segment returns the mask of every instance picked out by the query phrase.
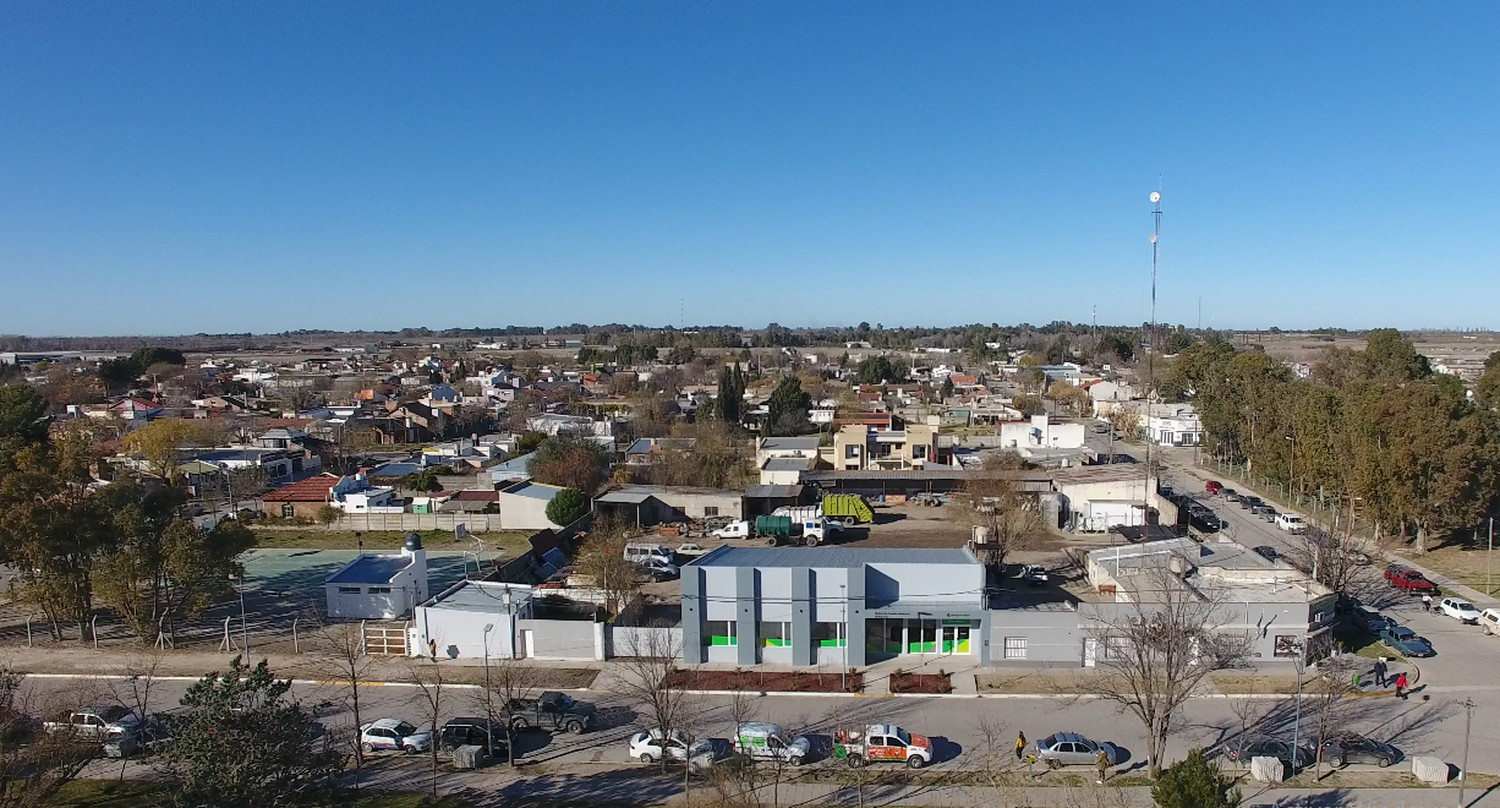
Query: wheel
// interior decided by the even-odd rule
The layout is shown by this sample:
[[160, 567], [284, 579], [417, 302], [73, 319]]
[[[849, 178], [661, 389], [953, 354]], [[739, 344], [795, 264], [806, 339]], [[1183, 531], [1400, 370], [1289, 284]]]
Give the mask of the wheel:
[[523, 718], [515, 718], [511, 724], [512, 730], [516, 732], [523, 732], [530, 729], [529, 723]]
[[374, 754], [375, 748], [372, 744], [368, 743], [363, 743], [361, 746], [363, 752], [366, 756]]
[[1485, 624], [1482, 628], [1483, 633], [1486, 635], [1492, 635], [1493, 633], [1489, 625]]
[[923, 758], [916, 756], [907, 758], [906, 766], [911, 769], [920, 769], [925, 764], [925, 760]]
[[1048, 759], [1046, 762], [1049, 768], [1055, 770], [1060, 769], [1062, 764], [1056, 759]]
[[767, 546], [775, 547], [779, 543], [775, 537], [771, 537], [766, 540]]
[[789, 758], [790, 765], [795, 766], [800, 766], [804, 763], [805, 759], [800, 756]]
[[571, 721], [566, 726], [566, 730], [573, 734], [582, 734], [585, 730], [583, 723], [576, 721]]
[[852, 768], [859, 768], [864, 765], [864, 761], [861, 755], [855, 754], [850, 754], [847, 759], [848, 765]]
[[851, 516], [847, 516], [842, 519], [842, 523], [847, 527], [854, 527], [857, 523], [856, 517]]
[[1377, 761], [1377, 765], [1381, 768], [1389, 767], [1394, 762], [1391, 758], [1382, 757]]
[[655, 762], [654, 756], [648, 752], [644, 752], [639, 755], [640, 762], [644, 764], [651, 764]]
[[419, 750], [413, 745], [405, 745], [403, 748], [403, 752], [408, 755], [413, 755], [417, 754]]
[[1347, 766], [1347, 758], [1342, 756], [1335, 758], [1334, 765], [1341, 768]]
[[815, 547], [818, 545], [818, 541], [816, 537], [811, 536], [807, 536], [804, 540], [805, 546], [810, 547]]

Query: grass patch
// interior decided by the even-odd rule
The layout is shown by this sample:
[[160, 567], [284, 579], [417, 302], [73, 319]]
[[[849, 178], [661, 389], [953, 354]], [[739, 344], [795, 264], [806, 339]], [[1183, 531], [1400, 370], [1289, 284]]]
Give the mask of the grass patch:
[[[361, 539], [365, 550], [397, 550], [404, 545], [405, 537], [412, 531], [359, 531], [333, 530], [314, 527], [308, 528], [260, 528], [253, 529], [259, 548], [311, 549], [358, 549]], [[531, 533], [523, 531], [492, 531], [470, 535], [479, 538], [489, 549], [499, 551], [504, 557], [514, 557], [529, 548], [527, 541]], [[474, 545], [472, 539], [455, 541], [451, 530], [419, 531], [425, 548], [429, 550], [472, 550]]]
[[[1219, 692], [1226, 695], [1254, 695], [1261, 694], [1284, 695], [1295, 695], [1297, 691], [1297, 678], [1295, 674], [1266, 674], [1243, 671], [1221, 671], [1210, 674], [1210, 680]], [[1328, 683], [1323, 679], [1311, 673], [1302, 678], [1302, 691], [1304, 695], [1313, 695], [1328, 692]], [[1343, 687], [1344, 683], [1340, 682], [1339, 687]]]
[[[172, 804], [172, 792], [165, 784], [133, 781], [97, 780], [75, 780], [65, 785], [48, 804], [57, 808], [161, 808]], [[472, 808], [475, 803], [449, 796], [434, 799], [427, 795], [392, 792], [376, 793], [366, 790], [357, 798], [341, 804], [356, 808]]]
[[[1451, 781], [1447, 786], [1430, 785], [1418, 780], [1409, 770], [1399, 770], [1406, 761], [1401, 761], [1386, 769], [1335, 770], [1330, 772], [1326, 763], [1323, 777], [1317, 780], [1311, 768], [1284, 782], [1286, 787], [1361, 789], [1394, 789], [1455, 788], [1458, 780]], [[1480, 792], [1500, 784], [1500, 776], [1471, 772], [1466, 779], [1466, 787]]]
[[[1414, 563], [1450, 578], [1458, 583], [1475, 589], [1482, 593], [1486, 593], [1487, 545], [1487, 536], [1480, 536], [1476, 543], [1471, 533], [1464, 532], [1461, 539], [1456, 537], [1424, 553], [1418, 553], [1406, 547], [1403, 553]], [[1492, 569], [1490, 596], [1500, 591], [1500, 563], [1495, 563]]]
[[1405, 658], [1380, 641], [1373, 635], [1363, 630], [1351, 626], [1346, 623], [1335, 630], [1335, 638], [1347, 652], [1351, 652], [1358, 656], [1374, 660], [1383, 656], [1390, 660], [1406, 662]]

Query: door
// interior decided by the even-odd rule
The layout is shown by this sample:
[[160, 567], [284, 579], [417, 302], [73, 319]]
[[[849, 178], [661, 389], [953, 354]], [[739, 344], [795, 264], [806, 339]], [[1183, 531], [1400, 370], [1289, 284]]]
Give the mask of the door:
[[936, 620], [922, 619], [907, 620], [907, 632], [908, 654], [929, 654], [938, 652], [938, 625]]
[[1086, 638], [1084, 641], [1083, 666], [1087, 668], [1091, 668], [1096, 667], [1097, 661], [1097, 638]]
[[970, 653], [970, 627], [967, 620], [963, 625], [943, 625], [942, 633], [941, 653], [952, 655], [966, 655]]
[[524, 629], [521, 631], [522, 639], [522, 656], [526, 658], [535, 658], [534, 637], [534, 631], [530, 629]]

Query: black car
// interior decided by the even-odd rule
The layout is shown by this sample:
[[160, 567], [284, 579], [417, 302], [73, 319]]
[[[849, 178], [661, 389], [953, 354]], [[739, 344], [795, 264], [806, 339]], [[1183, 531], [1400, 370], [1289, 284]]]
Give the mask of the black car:
[[1241, 500], [1241, 496], [1235, 489], [1229, 488], [1224, 488], [1221, 492], [1222, 496], [1228, 501], [1233, 502], [1238, 502]]
[[1401, 753], [1394, 747], [1388, 744], [1376, 741], [1354, 733], [1345, 733], [1325, 739], [1321, 745], [1322, 757], [1337, 766], [1342, 766], [1352, 763], [1373, 763], [1381, 767], [1388, 767], [1401, 758]]
[[1239, 504], [1242, 509], [1250, 509], [1263, 504], [1263, 500], [1257, 496], [1249, 495], [1244, 495], [1240, 497]]
[[1161, 498], [1172, 501], [1176, 495], [1175, 490], [1169, 486], [1158, 486], [1158, 494]]
[[459, 746], [471, 745], [481, 747], [487, 756], [493, 759], [502, 760], [508, 757], [505, 726], [482, 718], [462, 717], [450, 720], [442, 728], [439, 736], [438, 747], [441, 754], [452, 756]]
[[1306, 746], [1297, 747], [1295, 761], [1293, 761], [1292, 744], [1286, 741], [1272, 738], [1258, 738], [1242, 745], [1231, 742], [1227, 751], [1227, 757], [1232, 761], [1246, 763], [1255, 757], [1273, 757], [1281, 761], [1294, 771], [1302, 769], [1312, 764], [1316, 758], [1314, 752]]
[[1278, 551], [1274, 547], [1262, 545], [1253, 548], [1253, 552], [1269, 561], [1273, 562], [1277, 561], [1280, 556]]

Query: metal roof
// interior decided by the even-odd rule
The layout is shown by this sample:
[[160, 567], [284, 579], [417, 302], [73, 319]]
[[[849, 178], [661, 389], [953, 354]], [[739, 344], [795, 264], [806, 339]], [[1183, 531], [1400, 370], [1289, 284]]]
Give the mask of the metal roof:
[[328, 578], [326, 584], [380, 584], [389, 583], [394, 576], [412, 563], [412, 559], [406, 556], [378, 555], [361, 555]]
[[546, 484], [526, 481], [505, 489], [501, 493], [551, 501], [563, 488]]
[[653, 497], [653, 493], [627, 489], [610, 491], [596, 498], [596, 502], [638, 505]]
[[924, 469], [896, 470], [858, 470], [854, 471], [820, 470], [804, 472], [803, 477], [804, 482], [832, 482], [863, 479], [877, 480], [926, 481], [982, 479], [1006, 479], [1027, 482], [1051, 483], [1051, 476], [1048, 472], [1034, 471], [987, 470], [956, 469], [950, 466]]
[[816, 461], [814, 457], [773, 457], [767, 459], [761, 468], [765, 471], [804, 471], [810, 469]]
[[818, 447], [819, 437], [771, 437], [762, 439], [759, 448], [765, 451], [816, 451]]
[[804, 486], [794, 484], [790, 485], [756, 485], [747, 486], [744, 497], [751, 498], [800, 498]]
[[461, 581], [422, 605], [428, 608], [462, 611], [496, 612], [502, 613], [506, 612], [505, 591], [511, 592], [511, 608], [516, 611], [532, 597], [533, 591], [529, 586], [493, 582]]
[[750, 548], [723, 546], [691, 562], [690, 566], [709, 567], [788, 567], [855, 568], [872, 563], [945, 564], [979, 564], [976, 558], [965, 548], [924, 549], [912, 548], [856, 548], [834, 547], [804, 548]]

